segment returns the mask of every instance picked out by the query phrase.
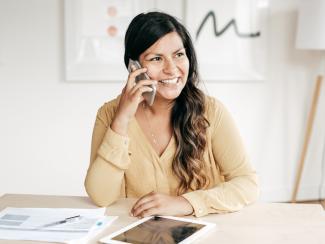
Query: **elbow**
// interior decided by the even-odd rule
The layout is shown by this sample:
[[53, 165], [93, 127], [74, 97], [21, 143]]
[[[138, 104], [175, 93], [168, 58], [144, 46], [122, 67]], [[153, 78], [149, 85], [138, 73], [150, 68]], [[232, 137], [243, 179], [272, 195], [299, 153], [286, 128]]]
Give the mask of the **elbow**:
[[238, 205], [238, 210], [243, 207], [254, 203], [259, 199], [260, 193], [259, 183], [256, 174], [252, 174], [240, 177], [239, 181], [234, 182], [234, 187], [238, 189], [235, 191], [238, 198], [238, 200], [241, 204]]
[[116, 201], [112, 200], [110, 200], [112, 201], [105, 199], [93, 197], [90, 194], [89, 196], [90, 198], [95, 205], [99, 207], [107, 207]]
[[91, 200], [96, 206], [101, 207], [107, 207], [112, 204], [118, 199], [118, 194], [116, 197], [111, 194], [111, 192], [107, 192], [103, 189], [100, 189], [100, 187], [93, 185], [89, 180], [88, 182], [87, 177], [84, 184], [87, 194]]

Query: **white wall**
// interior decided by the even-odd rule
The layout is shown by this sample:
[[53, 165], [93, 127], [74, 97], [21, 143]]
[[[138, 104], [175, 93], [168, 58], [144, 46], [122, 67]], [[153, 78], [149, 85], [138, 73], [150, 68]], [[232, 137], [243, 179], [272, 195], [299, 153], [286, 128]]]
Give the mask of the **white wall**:
[[[84, 195], [83, 182], [88, 165], [92, 129], [97, 108], [106, 101], [115, 97], [122, 88], [123, 83], [68, 83], [64, 82], [63, 0], [0, 0], [0, 151], [0, 195], [6, 193]], [[295, 26], [297, 15], [297, 0], [270, 0], [269, 12], [268, 73], [265, 82], [229, 83], [206, 83], [209, 94], [218, 97], [231, 111], [241, 131], [254, 164], [260, 176], [262, 191], [262, 201], [286, 201], [290, 198], [306, 122], [306, 117], [310, 103], [313, 83], [321, 56], [320, 52], [299, 51], [294, 49]], [[310, 152], [308, 156], [299, 194], [300, 199], [314, 199], [319, 197], [318, 192], [321, 179], [321, 152], [325, 134], [321, 124], [324, 120], [324, 113], [318, 115]], [[171, 9], [171, 5], [166, 3], [162, 8], [176, 14], [180, 9]], [[323, 100], [322, 111], [325, 104]]]

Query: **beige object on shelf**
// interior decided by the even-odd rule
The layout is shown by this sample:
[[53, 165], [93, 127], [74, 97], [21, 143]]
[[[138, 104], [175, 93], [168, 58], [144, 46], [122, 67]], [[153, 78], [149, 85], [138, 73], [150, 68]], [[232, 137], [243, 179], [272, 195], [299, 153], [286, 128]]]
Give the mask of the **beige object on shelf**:
[[[325, 50], [325, 29], [324, 25], [325, 21], [325, 0], [314, 0], [306, 1], [300, 0], [299, 11], [297, 31], [296, 42], [296, 48], [301, 49], [318, 51]], [[294, 188], [291, 200], [292, 203], [296, 202], [298, 192], [301, 178], [303, 172], [304, 164], [309, 144], [311, 134], [313, 129], [314, 119], [317, 112], [318, 102], [321, 90], [323, 78], [322, 74], [317, 76], [315, 87], [313, 94], [312, 101], [308, 117], [306, 130], [304, 138], [303, 147], [301, 153], [296, 176], [295, 181]], [[321, 69], [325, 68], [325, 67], [321, 67]]]

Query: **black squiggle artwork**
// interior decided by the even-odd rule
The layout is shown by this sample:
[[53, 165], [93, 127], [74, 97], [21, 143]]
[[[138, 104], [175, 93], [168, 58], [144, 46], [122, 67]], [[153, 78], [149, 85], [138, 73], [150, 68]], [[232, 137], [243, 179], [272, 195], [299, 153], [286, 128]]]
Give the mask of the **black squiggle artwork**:
[[196, 33], [196, 40], [197, 40], [205, 24], [209, 18], [211, 15], [211, 17], [213, 20], [213, 28], [215, 36], [218, 37], [222, 35], [225, 31], [233, 25], [235, 33], [238, 37], [245, 38], [253, 38], [258, 37], [261, 35], [260, 31], [253, 33], [240, 33], [238, 29], [237, 24], [235, 19], [231, 19], [220, 31], [218, 31], [217, 26], [217, 22], [215, 14], [213, 11], [209, 11], [206, 16], [205, 16]]

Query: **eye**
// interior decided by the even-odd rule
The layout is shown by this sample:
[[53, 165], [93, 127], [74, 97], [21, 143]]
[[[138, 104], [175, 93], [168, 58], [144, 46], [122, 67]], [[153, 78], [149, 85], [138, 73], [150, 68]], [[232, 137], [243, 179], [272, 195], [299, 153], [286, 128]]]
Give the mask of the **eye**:
[[178, 52], [176, 55], [176, 57], [181, 57], [185, 55], [185, 52]]
[[161, 59], [161, 57], [156, 57], [149, 59], [149, 61], [160, 61]]

